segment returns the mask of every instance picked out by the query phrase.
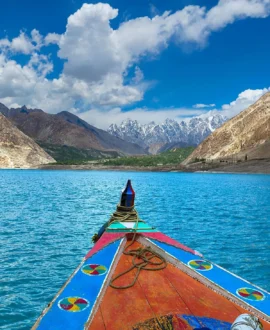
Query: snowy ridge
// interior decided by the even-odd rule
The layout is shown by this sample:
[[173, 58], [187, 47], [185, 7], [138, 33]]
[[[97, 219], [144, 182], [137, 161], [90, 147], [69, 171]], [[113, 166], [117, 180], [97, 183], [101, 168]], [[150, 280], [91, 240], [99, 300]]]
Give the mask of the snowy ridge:
[[144, 148], [149, 149], [154, 145], [164, 146], [164, 145], [172, 143], [183, 143], [183, 145], [195, 146], [199, 144], [217, 128], [218, 128], [228, 119], [221, 114], [209, 112], [207, 116], [203, 115], [203, 116], [194, 117], [188, 120], [184, 120], [180, 122], [172, 119], [166, 119], [164, 123], [160, 124], [156, 124], [155, 121], [145, 125], [140, 124], [137, 120], [128, 119], [124, 121], [118, 126], [115, 124], [110, 125], [108, 132], [113, 135], [130, 142], [138, 144]]

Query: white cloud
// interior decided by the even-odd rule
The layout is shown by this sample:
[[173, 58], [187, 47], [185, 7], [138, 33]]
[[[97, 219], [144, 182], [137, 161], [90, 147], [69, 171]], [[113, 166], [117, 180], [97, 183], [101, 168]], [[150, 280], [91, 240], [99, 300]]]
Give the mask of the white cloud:
[[35, 72], [37, 76], [42, 78], [42, 79], [47, 76], [47, 74], [51, 73], [53, 70], [53, 65], [48, 56], [36, 53], [33, 53], [27, 65], [28, 68], [33, 70], [33, 72]]
[[252, 89], [248, 89], [240, 93], [235, 100], [227, 104], [222, 105], [221, 108], [217, 109], [218, 108], [208, 111], [201, 115], [201, 117], [207, 117], [216, 113], [220, 113], [228, 118], [232, 118], [238, 114], [242, 111], [246, 109], [253, 104], [261, 97], [265, 94], [265, 93], [270, 92], [270, 87], [266, 88], [253, 90]]
[[135, 68], [135, 74], [132, 80], [135, 84], [137, 84], [141, 82], [142, 80], [143, 82], [144, 76], [144, 75], [141, 69], [137, 66]]
[[270, 0], [220, 0], [217, 5], [213, 7], [207, 12], [206, 7], [192, 6], [186, 6], [182, 11], [176, 12], [177, 16], [175, 19], [180, 20], [177, 30], [178, 41], [183, 42], [193, 42], [199, 46], [203, 46], [206, 44], [211, 33], [218, 31], [233, 23], [238, 20], [249, 18], [266, 18], [270, 13]]
[[6, 48], [10, 47], [10, 41], [6, 38], [4, 39], [0, 39], [0, 50], [6, 49]]
[[11, 40], [7, 39], [9, 38], [1, 39], [0, 40], [0, 51], [12, 54], [16, 54], [17, 53], [27, 55], [31, 54], [35, 51], [39, 51], [40, 49], [43, 45], [43, 37], [39, 32], [39, 31], [35, 29], [31, 31], [30, 36], [28, 36], [25, 32], [21, 31], [20, 32], [19, 36], [14, 38]]
[[54, 33], [49, 33], [44, 39], [45, 45], [54, 44], [58, 44], [60, 40], [61, 36], [60, 34]]
[[192, 108], [198, 108], [196, 109], [205, 108], [215, 107], [215, 104], [196, 104], [192, 106], [194, 107]]
[[[145, 91], [154, 84], [145, 80], [143, 72], [139, 68], [139, 63], [142, 58], [154, 59], [162, 50], [168, 46], [172, 39], [181, 44], [191, 43], [202, 48], [206, 43], [211, 33], [221, 29], [237, 20], [249, 17], [257, 18], [269, 16], [270, 10], [270, 0], [220, 0], [217, 5], [207, 11], [206, 7], [194, 6], [187, 6], [173, 13], [167, 12], [152, 18], [146, 17], [140, 17], [123, 22], [116, 30], [111, 27], [110, 21], [117, 17], [119, 11], [108, 4], [85, 4], [76, 12], [68, 18], [66, 30], [62, 35], [51, 33], [44, 37], [35, 29], [28, 36], [26, 32], [20, 32], [19, 36], [11, 40], [5, 38], [0, 40], [0, 102], [6, 102], [8, 106], [15, 104], [25, 104], [32, 107], [38, 107], [53, 113], [58, 111], [75, 109], [78, 102], [83, 105], [82, 109], [91, 108], [105, 110], [134, 103], [143, 99]], [[42, 48], [53, 43], [59, 46], [58, 56], [66, 61], [63, 70], [56, 79], [48, 79], [48, 75], [53, 69], [53, 64], [48, 56], [42, 55]], [[30, 56], [29, 62], [25, 65], [21, 65], [12, 60], [12, 56], [18, 53]], [[130, 76], [130, 72], [135, 68], [134, 78]], [[134, 113], [139, 116], [141, 112], [137, 109]], [[237, 105], [230, 105], [231, 109]], [[190, 114], [195, 112], [191, 108]], [[160, 115], [164, 112], [157, 111]]]
[[[27, 65], [22, 66], [14, 61], [7, 59], [4, 55], [0, 55], [0, 101], [8, 106], [12, 106], [18, 104], [25, 104], [34, 106], [38, 106], [37, 101], [42, 103], [42, 99], [46, 97], [46, 80], [43, 80], [47, 74], [52, 71], [52, 64], [46, 56], [34, 53], [31, 57]], [[29, 95], [30, 97], [31, 103], [29, 103]], [[42, 89], [44, 94], [42, 96]]]
[[23, 66], [7, 58], [2, 54], [0, 57], [0, 101], [11, 108], [16, 104], [20, 105], [24, 104], [30, 107], [37, 107], [53, 113], [74, 108], [76, 101], [84, 101], [86, 105], [92, 103], [100, 106], [123, 105], [133, 102], [142, 98], [143, 92], [138, 88], [123, 85], [123, 78], [118, 75], [107, 75], [101, 84], [86, 83], [86, 82], [63, 74], [57, 79], [49, 80], [45, 77], [53, 70], [53, 65], [48, 56], [33, 53], [28, 63]]
[[40, 48], [43, 44], [43, 37], [39, 32], [38, 30], [34, 29], [31, 32], [31, 38], [32, 38], [31, 42], [35, 45], [35, 50], [40, 49]]
[[108, 74], [121, 74], [125, 68], [121, 60], [121, 56], [118, 52], [118, 48], [113, 39], [114, 31], [109, 25], [110, 20], [117, 16], [118, 10], [113, 9], [110, 5], [100, 3], [95, 5], [91, 4], [85, 4], [74, 14], [69, 17], [66, 32], [60, 37], [58, 57], [67, 60], [64, 69], [64, 73], [71, 76], [88, 82], [99, 81]]
[[252, 89], [248, 89], [242, 92], [238, 95], [237, 99], [228, 104], [223, 105], [222, 108], [222, 113], [228, 117], [230, 118], [236, 115], [243, 110], [247, 108], [258, 100], [261, 96], [270, 91], [270, 87], [266, 88], [253, 90]]
[[194, 116], [198, 116], [205, 118], [218, 113], [230, 118], [236, 115], [247, 108], [258, 100], [263, 95], [267, 92], [270, 92], [270, 87], [268, 88], [253, 90], [249, 89], [244, 91], [238, 95], [237, 99], [228, 104], [223, 105], [220, 109], [215, 109], [208, 111], [202, 109], [205, 107], [191, 108], [170, 108], [157, 110], [145, 108], [139, 108], [129, 111], [121, 111], [121, 108], [115, 108], [106, 112], [96, 109], [92, 109], [83, 113], [78, 113], [76, 114], [86, 121], [100, 128], [107, 129], [111, 123], [119, 125], [123, 121], [129, 118], [133, 120], [136, 120], [142, 124], [147, 124], [152, 121], [159, 123], [164, 122], [167, 118], [177, 120], [175, 121], [180, 121], [188, 119]]
[[34, 47], [31, 41], [28, 37], [24, 32], [21, 32], [19, 36], [13, 39], [10, 44], [10, 48], [13, 52], [25, 54], [30, 54], [34, 49]]
[[[70, 77], [88, 85], [87, 99], [93, 106], [106, 105], [116, 106], [134, 103], [142, 99], [144, 93], [148, 86], [143, 84], [136, 86], [140, 72], [137, 70], [135, 77], [129, 84], [124, 83], [123, 78], [131, 67], [139, 62], [143, 56], [153, 57], [166, 48], [173, 36], [180, 42], [192, 42], [203, 46], [211, 32], [222, 28], [238, 19], [249, 17], [264, 17], [269, 14], [269, 7], [264, 0], [241, 0], [242, 6], [236, 6], [233, 0], [227, 0], [227, 2], [221, 0], [217, 5], [207, 12], [206, 8], [197, 6], [188, 6], [174, 13], [166, 12], [162, 15], [157, 15], [151, 19], [147, 17], [140, 17], [123, 22], [118, 29], [112, 29], [109, 22], [118, 15], [118, 10], [113, 8], [108, 4], [85, 4], [75, 13], [69, 17], [66, 32], [60, 37], [58, 57], [68, 60], [64, 66], [63, 76]], [[226, 3], [231, 2], [231, 7]]]
[[105, 112], [101, 110], [97, 109], [93, 109], [83, 113], [76, 114], [86, 121], [99, 128], [107, 129], [111, 123], [118, 124], [118, 125], [124, 120], [129, 118], [137, 121], [143, 124], [146, 124], [152, 121], [159, 123], [164, 122], [167, 118], [174, 119], [180, 121], [187, 116], [196, 116], [204, 113], [203, 110], [188, 109], [182, 108], [173, 108], [154, 110], [156, 109], [141, 108], [137, 108], [133, 110], [124, 112], [119, 108], [115, 108]]

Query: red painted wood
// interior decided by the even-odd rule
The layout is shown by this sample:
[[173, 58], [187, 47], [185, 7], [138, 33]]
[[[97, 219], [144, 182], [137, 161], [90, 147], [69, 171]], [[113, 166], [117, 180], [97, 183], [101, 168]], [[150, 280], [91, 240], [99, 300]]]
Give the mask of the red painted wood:
[[146, 232], [148, 233], [143, 233], [143, 236], [148, 238], [157, 240], [161, 242], [166, 243], [168, 244], [182, 249], [193, 254], [197, 254], [195, 253], [197, 252], [176, 241], [164, 234], [160, 232]]
[[[107, 245], [129, 234], [123, 232], [117, 233], [109, 233], [105, 232], [98, 241], [93, 247], [87, 254], [85, 257], [86, 259], [90, 257], [96, 253]], [[149, 232], [145, 233], [140, 233], [140, 235], [146, 237], [158, 240], [158, 241], [166, 243], [182, 249], [193, 254], [197, 254], [196, 253], [195, 251], [176, 241], [172, 239], [164, 234], [160, 232]]]
[[91, 325], [87, 328], [86, 326], [87, 329], [100, 330], [106, 330], [104, 322], [102, 316], [101, 310], [99, 309], [98, 309], [92, 322], [91, 321]]
[[[247, 313], [250, 314], [250, 312], [232, 302], [221, 295], [208, 288], [203, 284], [194, 279], [188, 275], [178, 270], [178, 272], [175, 271], [176, 267], [169, 265], [164, 271], [167, 277], [172, 284], [180, 295], [188, 307], [194, 315], [203, 317], [209, 317], [233, 323], [236, 318], [241, 314]], [[268, 322], [261, 320], [264, 330], [270, 330], [270, 325]]]
[[[132, 329], [133, 325], [143, 324], [137, 329], [145, 329], [143, 323], [147, 320], [158, 318], [160, 321], [164, 315], [174, 315], [176, 324], [174, 329], [192, 329], [182, 318], [180, 325], [176, 315], [192, 315], [200, 317], [208, 317], [232, 323], [241, 313], [250, 313], [233, 303], [183, 272], [169, 263], [165, 269], [156, 271], [148, 271], [142, 270], [137, 281], [133, 287], [123, 290], [119, 289], [107, 288], [99, 308], [100, 313], [96, 314], [89, 329], [94, 330], [105, 329], [118, 330], [122, 330]], [[114, 272], [113, 277], [129, 268], [133, 257], [122, 255]], [[116, 281], [114, 284], [119, 285], [126, 285], [132, 282], [136, 272], [134, 270]], [[142, 246], [136, 241], [129, 249], [135, 249]], [[270, 324], [262, 320], [265, 330], [270, 330]], [[99, 325], [101, 321], [101, 315], [106, 328], [103, 328]]]
[[[133, 324], [144, 321], [146, 319], [154, 317], [154, 314], [149, 304], [145, 298], [145, 296], [139, 282], [136, 282], [132, 288], [123, 290], [108, 287], [106, 291], [100, 306], [102, 313], [106, 329], [115, 330], [122, 330], [130, 329]], [[129, 256], [122, 255], [113, 275], [115, 276], [130, 267]], [[131, 282], [134, 277], [135, 273], [134, 271], [127, 274], [122, 278], [120, 278], [114, 283], [117, 285], [125, 285]], [[91, 330], [95, 330], [94, 328], [90, 327]]]
[[113, 242], [125, 236], [125, 233], [107, 233], [105, 232], [98, 241], [93, 247], [87, 254], [85, 257], [87, 259], [89, 258], [103, 248]]
[[[192, 314], [188, 308], [172, 285], [167, 279], [163, 270], [153, 271], [142, 270], [139, 277], [139, 282], [142, 288], [146, 298], [150, 305], [153, 311], [157, 317], [162, 315], [178, 313], [181, 314]], [[132, 245], [132, 249], [136, 249], [143, 246], [136, 242]], [[153, 261], [159, 261], [154, 258]], [[131, 265], [131, 257], [129, 260]]]
[[267, 322], [263, 320], [261, 320], [262, 326], [263, 324], [263, 329], [266, 330], [270, 330], [270, 323]]
[[170, 265], [164, 271], [164, 272], [168, 279], [177, 291], [193, 314], [197, 316], [215, 318], [223, 321], [232, 322], [237, 318], [241, 313], [236, 305], [219, 294], [208, 288], [203, 284], [194, 279], [188, 275], [182, 272], [174, 266]]

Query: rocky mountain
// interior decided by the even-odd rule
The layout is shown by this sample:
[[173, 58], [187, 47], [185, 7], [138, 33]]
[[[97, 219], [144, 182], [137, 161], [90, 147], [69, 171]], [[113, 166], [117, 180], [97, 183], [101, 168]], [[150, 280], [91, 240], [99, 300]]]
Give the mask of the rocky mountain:
[[182, 142], [170, 142], [172, 143], [168, 143], [160, 147], [158, 151], [159, 153], [168, 151], [177, 149], [182, 148], [186, 148], [190, 146], [189, 144]]
[[42, 164], [46, 164], [55, 162], [55, 160], [50, 156], [41, 148], [30, 138], [23, 133], [11, 123], [10, 123], [8, 119], [0, 113], [0, 168], [25, 168], [34, 167]]
[[55, 115], [61, 118], [72, 124], [76, 125], [84, 129], [93, 133], [101, 145], [104, 149], [113, 150], [117, 150], [127, 154], [144, 154], [147, 152], [143, 148], [136, 144], [131, 142], [126, 141], [107, 132], [103, 130], [97, 128], [89, 124], [75, 115], [67, 111], [63, 111]]
[[24, 133], [38, 142], [44, 143], [51, 145], [69, 146], [81, 149], [92, 149], [104, 151], [109, 150], [114, 150], [128, 154], [146, 154], [145, 150], [141, 147], [132, 143], [124, 141], [117, 137], [111, 135], [107, 132], [96, 128], [90, 125], [76, 116], [68, 112], [62, 112], [56, 115], [47, 113], [39, 109], [28, 109], [24, 106], [16, 109], [8, 109], [0, 103], [0, 111], [4, 115], [16, 126]]
[[219, 128], [203, 141], [187, 159], [182, 163], [185, 165], [191, 162], [195, 159], [237, 159], [251, 159], [266, 158], [270, 157], [270, 91], [264, 95], [255, 103], [227, 122], [223, 126]]
[[1, 113], [5, 116], [7, 117], [9, 110], [6, 106], [1, 103], [0, 104], [0, 113]]
[[226, 120], [226, 118], [220, 114], [215, 113], [206, 117], [201, 116], [192, 118], [192, 119], [180, 122], [171, 119], [167, 119], [163, 124], [157, 124], [153, 121], [146, 125], [141, 125], [138, 121], [129, 119], [125, 120], [118, 126], [115, 124], [110, 125], [108, 131], [109, 133], [118, 137], [137, 144], [144, 148], [148, 148], [149, 152], [154, 153], [160, 152], [162, 150], [169, 150], [170, 145], [177, 144], [185, 146], [196, 146], [217, 128], [221, 126]]

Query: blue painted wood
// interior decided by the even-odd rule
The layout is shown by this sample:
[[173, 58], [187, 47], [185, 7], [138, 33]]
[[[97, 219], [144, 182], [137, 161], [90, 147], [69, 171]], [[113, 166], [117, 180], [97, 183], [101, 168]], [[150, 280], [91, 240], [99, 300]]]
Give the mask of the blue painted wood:
[[[66, 330], [83, 329], [83, 327], [90, 315], [95, 302], [108, 272], [100, 275], [95, 275], [89, 276], [82, 271], [82, 268], [90, 264], [95, 264], [104, 265], [107, 269], [109, 271], [118, 248], [122, 240], [119, 240], [110, 244], [90, 258], [86, 260], [81, 268], [77, 272], [56, 300], [48, 312], [43, 317], [37, 329], [42, 330], [42, 329], [47, 330], [51, 329], [56, 330], [64, 329]], [[89, 302], [88, 306], [81, 304], [77, 305], [84, 310], [81, 311], [73, 312], [61, 309], [58, 304], [66, 297], [80, 297]]]
[[[270, 294], [264, 290], [233, 274], [213, 263], [212, 262], [213, 268], [207, 271], [204, 270], [194, 269], [197, 273], [215, 283], [226, 291], [229, 292], [242, 301], [267, 315], [270, 315]], [[203, 260], [201, 257], [195, 256], [190, 253], [164, 243], [154, 240], [150, 240], [156, 245], [182, 262], [188, 265], [189, 262], [193, 260]], [[264, 299], [257, 301], [250, 300], [241, 296], [237, 294], [237, 290], [241, 288], [250, 288], [260, 292], [264, 295]]]
[[177, 253], [177, 257], [175, 257], [185, 263], [187, 263], [191, 260], [197, 259], [199, 260], [203, 260], [202, 258], [189, 252], [184, 250], [180, 248], [175, 247], [166, 243], [161, 242], [157, 240], [152, 239], [148, 239], [162, 249], [174, 256], [175, 256], [175, 253]]
[[141, 222], [138, 223], [137, 228], [136, 227], [136, 222], [125, 222], [127, 223], [119, 222], [113, 222], [113, 223], [109, 225], [109, 226], [106, 230], [106, 232], [134, 232], [135, 227], [136, 228], [136, 232], [156, 232], [158, 231], [154, 228], [145, 223]]

